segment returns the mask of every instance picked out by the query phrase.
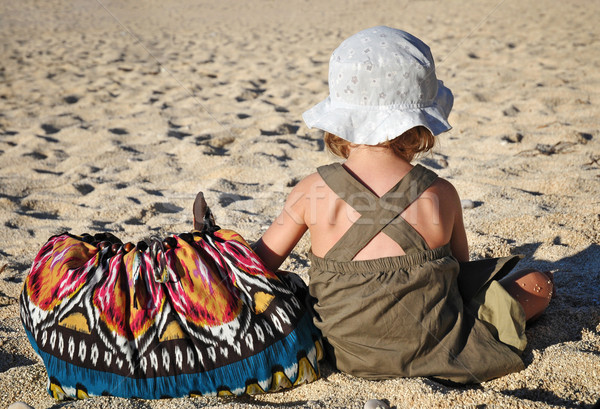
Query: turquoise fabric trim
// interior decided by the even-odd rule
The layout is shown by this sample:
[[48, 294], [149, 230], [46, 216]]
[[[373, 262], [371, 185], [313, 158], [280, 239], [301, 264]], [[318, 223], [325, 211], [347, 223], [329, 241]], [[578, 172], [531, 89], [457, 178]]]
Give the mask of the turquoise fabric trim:
[[298, 325], [290, 334], [259, 353], [237, 362], [210, 371], [165, 377], [136, 379], [82, 367], [68, 363], [38, 349], [35, 340], [30, 332], [25, 329], [28, 338], [35, 351], [44, 361], [49, 379], [56, 380], [68, 396], [75, 398], [77, 393], [77, 387], [81, 385], [89, 396], [111, 395], [127, 398], [136, 398], [153, 399], [188, 396], [192, 393], [207, 396], [215, 395], [224, 388], [237, 395], [243, 394], [248, 383], [269, 384], [264, 389], [266, 393], [270, 389], [273, 370], [295, 368], [295, 375], [289, 380], [294, 384], [299, 375], [298, 360], [305, 355], [318, 374], [317, 354], [315, 348], [315, 341], [320, 338], [318, 331], [313, 325], [311, 314], [305, 313]]

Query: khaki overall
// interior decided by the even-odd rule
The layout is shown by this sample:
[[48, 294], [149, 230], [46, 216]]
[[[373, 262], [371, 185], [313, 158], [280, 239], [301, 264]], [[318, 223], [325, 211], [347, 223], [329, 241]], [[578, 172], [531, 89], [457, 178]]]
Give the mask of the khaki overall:
[[[362, 215], [322, 259], [311, 253], [310, 292], [315, 299], [315, 323], [327, 340], [329, 356], [333, 358], [338, 369], [357, 376], [374, 379], [398, 377], [431, 377], [463, 383], [483, 382], [525, 368], [519, 355], [526, 346], [524, 313], [519, 303], [510, 296], [496, 280], [507, 274], [520, 257], [482, 260], [460, 264], [452, 255], [449, 245], [430, 250], [424, 239], [399, 215], [428, 188], [438, 175], [418, 164], [393, 188], [380, 199], [337, 163], [318, 168], [319, 174], [336, 194]], [[398, 243], [407, 254], [400, 256], [352, 262], [355, 255], [379, 233], [383, 232]]]

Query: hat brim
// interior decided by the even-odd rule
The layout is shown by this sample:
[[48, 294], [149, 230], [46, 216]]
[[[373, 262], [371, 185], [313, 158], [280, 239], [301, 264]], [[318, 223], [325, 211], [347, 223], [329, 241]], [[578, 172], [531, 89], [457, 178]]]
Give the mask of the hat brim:
[[423, 126], [430, 130], [434, 136], [452, 129], [447, 119], [453, 105], [453, 96], [450, 90], [444, 86], [442, 81], [438, 81], [438, 91], [435, 99], [430, 106], [416, 108], [396, 107], [337, 106], [329, 97], [304, 113], [303, 118], [308, 127], [321, 129], [353, 143], [359, 144], [374, 145], [393, 139], [410, 129], [419, 126]]

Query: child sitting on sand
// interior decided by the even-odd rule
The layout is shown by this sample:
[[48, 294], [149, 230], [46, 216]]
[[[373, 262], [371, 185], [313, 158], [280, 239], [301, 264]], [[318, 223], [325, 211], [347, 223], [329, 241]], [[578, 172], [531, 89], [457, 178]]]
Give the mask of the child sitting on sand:
[[359, 32], [346, 40], [332, 53], [329, 70], [330, 97], [303, 114], [307, 125], [324, 130], [326, 147], [346, 161], [321, 167], [296, 185], [288, 198], [283, 211], [253, 248], [273, 272], [279, 267], [306, 231], [310, 231], [311, 245], [310, 293], [315, 299], [315, 323], [326, 339], [329, 355], [340, 370], [362, 377], [377, 379], [395, 377], [426, 376], [463, 383], [480, 382], [523, 369], [520, 354], [526, 346], [525, 322], [542, 314], [553, 293], [553, 282], [548, 274], [532, 270], [510, 272], [519, 257], [470, 261], [459, 196], [452, 184], [422, 166], [409, 163], [420, 153], [429, 151], [435, 144], [435, 136], [450, 129], [447, 119], [453, 100], [451, 92], [436, 78], [433, 58], [427, 45], [408, 33], [387, 27], [376, 27]]

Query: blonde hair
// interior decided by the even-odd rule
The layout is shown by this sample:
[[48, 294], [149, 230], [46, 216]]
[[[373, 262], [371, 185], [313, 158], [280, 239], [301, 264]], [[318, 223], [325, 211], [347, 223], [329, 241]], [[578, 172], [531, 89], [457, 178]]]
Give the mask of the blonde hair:
[[[423, 126], [418, 126], [410, 129], [394, 139], [383, 142], [374, 146], [390, 149], [398, 156], [410, 162], [419, 154], [429, 151], [435, 146], [435, 137], [428, 129]], [[356, 145], [337, 136], [325, 131], [324, 138], [325, 145], [330, 152], [339, 157], [347, 159], [350, 153], [351, 148]]]

